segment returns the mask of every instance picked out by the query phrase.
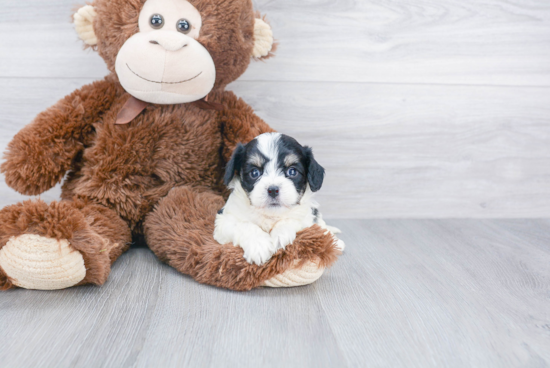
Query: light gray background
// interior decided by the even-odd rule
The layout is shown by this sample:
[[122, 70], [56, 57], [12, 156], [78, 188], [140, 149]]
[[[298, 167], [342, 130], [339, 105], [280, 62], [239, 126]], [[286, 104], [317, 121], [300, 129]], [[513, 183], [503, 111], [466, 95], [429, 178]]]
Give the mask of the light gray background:
[[[266, 0], [254, 2], [267, 15], [281, 44], [276, 59], [252, 64], [247, 74], [229, 87], [247, 100], [270, 125], [314, 147], [317, 157], [329, 173], [319, 197], [325, 216], [342, 229], [347, 250], [334, 267], [312, 286], [290, 289], [258, 289], [244, 294], [201, 285], [160, 263], [147, 248], [131, 249], [116, 262], [110, 278], [103, 287], [88, 286], [50, 292], [17, 289], [0, 294], [0, 367], [223, 367], [546, 367], [550, 366], [550, 221], [542, 219], [368, 219], [360, 218], [549, 217], [550, 211], [550, 1], [509, 0]], [[38, 113], [72, 91], [107, 74], [102, 60], [91, 51], [84, 52], [69, 22], [73, 0], [0, 0], [0, 149]], [[0, 181], [0, 206], [23, 199]], [[48, 201], [59, 198], [58, 187], [41, 196]]]
[[[280, 1], [255, 1], [257, 9], [268, 16], [280, 45], [275, 59], [253, 63], [245, 75], [229, 87], [254, 107], [257, 113], [275, 128], [311, 146], [329, 174], [319, 197], [325, 217], [332, 218], [427, 217], [541, 217], [550, 215], [550, 7], [549, 1], [457, 0], [382, 1], [364, 0], [320, 0]], [[107, 71], [101, 58], [92, 51], [84, 52], [69, 21], [76, 0], [2, 0], [0, 10], [0, 108], [2, 112], [0, 146], [2, 151], [12, 136], [38, 113], [78, 87], [103, 77]], [[11, 203], [21, 200], [0, 181], [0, 195]], [[58, 197], [58, 190], [43, 196], [50, 200]]]

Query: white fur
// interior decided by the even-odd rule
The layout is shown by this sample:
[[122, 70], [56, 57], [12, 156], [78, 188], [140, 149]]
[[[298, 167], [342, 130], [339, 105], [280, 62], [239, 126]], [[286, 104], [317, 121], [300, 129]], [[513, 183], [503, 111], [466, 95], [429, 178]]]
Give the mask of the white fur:
[[[221, 244], [231, 243], [244, 249], [244, 258], [250, 263], [261, 265], [268, 261], [277, 250], [283, 249], [294, 241], [298, 232], [315, 224], [315, 220], [312, 209], [320, 207], [313, 197], [314, 193], [308, 187], [300, 200], [294, 184], [277, 167], [277, 158], [278, 154], [277, 143], [280, 136], [278, 133], [262, 134], [258, 138], [258, 148], [270, 161], [264, 168], [263, 176], [256, 182], [253, 190], [247, 195], [241, 184], [239, 176], [235, 176], [229, 187], [233, 190], [221, 214], [217, 215], [215, 224], [214, 239]], [[276, 207], [268, 206], [272, 201], [268, 195], [267, 189], [274, 184], [280, 188], [279, 199], [280, 206]], [[333, 234], [341, 232], [337, 229], [327, 226], [318, 211], [317, 224]], [[344, 242], [334, 237], [340, 250], [344, 249]]]

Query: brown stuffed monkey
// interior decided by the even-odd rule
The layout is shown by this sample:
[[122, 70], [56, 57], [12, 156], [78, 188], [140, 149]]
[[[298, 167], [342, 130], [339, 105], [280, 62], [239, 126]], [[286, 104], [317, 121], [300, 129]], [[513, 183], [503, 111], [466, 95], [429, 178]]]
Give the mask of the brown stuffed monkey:
[[246, 71], [251, 58], [268, 58], [274, 49], [270, 26], [254, 13], [251, 0], [97, 0], [81, 9], [74, 16], [76, 30], [83, 41], [98, 52], [111, 72], [106, 78], [75, 91], [39, 115], [19, 132], [9, 144], [1, 169], [9, 186], [26, 195], [39, 195], [63, 180], [61, 201], [49, 204], [36, 199], [5, 207], [0, 212], [0, 288], [59, 289], [82, 284], [103, 284], [107, 279], [113, 262], [129, 248], [133, 236], [143, 236], [151, 250], [163, 261], [199, 282], [236, 290], [247, 290], [260, 286], [283, 286], [307, 284], [319, 278], [325, 268], [335, 261], [338, 253], [332, 236], [315, 226], [299, 233], [294, 243], [277, 253], [262, 267], [244, 261], [242, 249], [231, 244], [220, 245], [213, 238], [214, 220], [217, 211], [223, 207], [227, 193], [222, 184], [223, 170], [235, 146], [272, 129], [253, 113], [252, 108], [224, 88]]

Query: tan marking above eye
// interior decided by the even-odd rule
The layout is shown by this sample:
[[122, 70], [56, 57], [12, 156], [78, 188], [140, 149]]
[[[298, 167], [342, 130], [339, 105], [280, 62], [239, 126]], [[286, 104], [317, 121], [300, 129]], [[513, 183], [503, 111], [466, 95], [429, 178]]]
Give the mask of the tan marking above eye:
[[299, 162], [299, 157], [294, 154], [290, 154], [286, 156], [284, 160], [285, 166], [289, 167], [290, 166]]
[[264, 164], [265, 163], [265, 159], [259, 155], [257, 154], [252, 154], [248, 159], [248, 163], [257, 167], [262, 167]]

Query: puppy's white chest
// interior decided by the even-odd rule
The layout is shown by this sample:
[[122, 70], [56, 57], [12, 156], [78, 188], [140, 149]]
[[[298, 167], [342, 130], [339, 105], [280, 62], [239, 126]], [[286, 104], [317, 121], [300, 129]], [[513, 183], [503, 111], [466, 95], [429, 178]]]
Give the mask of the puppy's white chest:
[[267, 233], [271, 233], [271, 232], [276, 225], [281, 222], [281, 218], [265, 217], [262, 216], [258, 218], [259, 222], [256, 223], [261, 229]]

